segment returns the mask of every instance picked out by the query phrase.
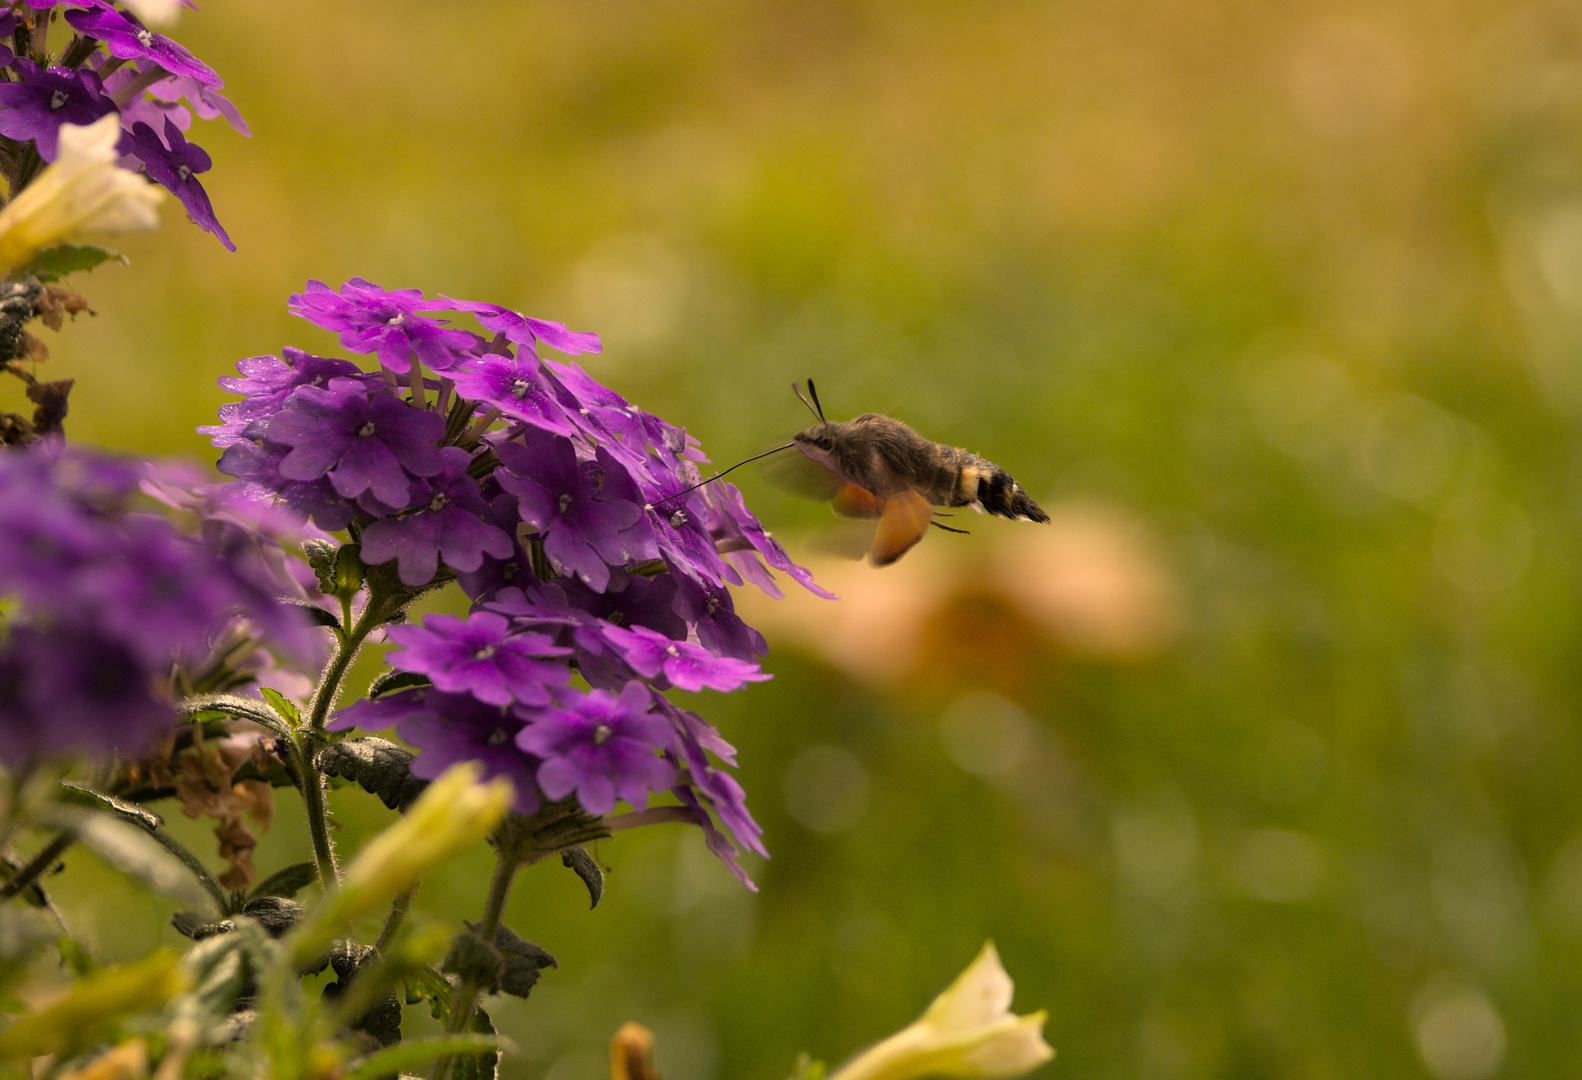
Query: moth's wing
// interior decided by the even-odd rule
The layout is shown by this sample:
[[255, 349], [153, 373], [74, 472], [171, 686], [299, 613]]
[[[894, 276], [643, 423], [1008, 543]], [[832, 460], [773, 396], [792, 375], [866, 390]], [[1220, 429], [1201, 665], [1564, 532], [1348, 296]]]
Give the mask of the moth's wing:
[[882, 500], [883, 510], [869, 553], [870, 562], [875, 566], [884, 566], [893, 563], [920, 540], [928, 528], [933, 516], [933, 507], [915, 491], [907, 490], [891, 498]]
[[848, 483], [843, 483], [831, 498], [832, 507], [837, 515], [852, 518], [879, 518], [886, 512], [887, 501], [867, 490]]
[[841, 478], [824, 466], [798, 453], [778, 454], [764, 460], [761, 469], [766, 479], [777, 487], [793, 494], [820, 502], [832, 499], [846, 483]]

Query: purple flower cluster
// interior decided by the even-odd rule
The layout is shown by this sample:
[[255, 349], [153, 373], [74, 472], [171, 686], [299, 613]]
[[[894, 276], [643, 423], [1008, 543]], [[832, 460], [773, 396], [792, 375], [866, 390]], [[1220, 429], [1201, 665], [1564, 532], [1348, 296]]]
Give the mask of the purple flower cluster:
[[[118, 148], [128, 168], [140, 169], [175, 195], [196, 224], [215, 235], [230, 250], [236, 249], [214, 214], [207, 194], [197, 176], [212, 167], [208, 153], [185, 139], [194, 115], [207, 119], [222, 117], [245, 136], [249, 130], [234, 106], [218, 92], [223, 83], [218, 74], [176, 42], [143, 26], [136, 17], [103, 0], [70, 0], [58, 4], [30, 0], [24, 8], [0, 15], [0, 65], [8, 77], [0, 83], [0, 136], [11, 145], [6, 158], [20, 162], [19, 144], [32, 143], [44, 163], [56, 158], [60, 129], [64, 124], [85, 125], [113, 112], [119, 115], [123, 134]], [[52, 15], [56, 16], [59, 54], [49, 52]], [[11, 177], [15, 191], [27, 178]], [[75, 34], [61, 34], [61, 22]], [[11, 48], [26, 45], [25, 54]]]
[[0, 452], [0, 594], [8, 599], [4, 644], [0, 648], [0, 761], [17, 768], [49, 756], [77, 753], [97, 757], [142, 750], [170, 730], [176, 715], [167, 686], [173, 664], [202, 662], [219, 632], [243, 616], [278, 643], [305, 649], [308, 636], [299, 614], [275, 601], [282, 588], [273, 568], [235, 544], [240, 533], [257, 538], [256, 528], [219, 523], [202, 538], [184, 536], [162, 517], [128, 511], [142, 477], [138, 466], [41, 443], [31, 449]]
[[[454, 578], [474, 603], [469, 617], [431, 616], [420, 625], [392, 627], [392, 665], [428, 681], [342, 710], [329, 727], [394, 730], [419, 750], [413, 770], [431, 777], [455, 760], [473, 759], [515, 782], [519, 811], [574, 795], [592, 815], [608, 814], [619, 799], [642, 809], [651, 795], [670, 790], [728, 860], [735, 852], [703, 807], [709, 805], [741, 844], [763, 851], [740, 789], [713, 761], [734, 764], [733, 751], [704, 720], [669, 703], [662, 691], [731, 690], [760, 679], [765, 640], [736, 614], [729, 587], [750, 582], [779, 597], [771, 568], [828, 597], [750, 514], [735, 487], [717, 482], [697, 487], [705, 459], [685, 431], [634, 407], [575, 364], [538, 355], [539, 345], [573, 353], [598, 351], [599, 339], [495, 305], [379, 288], [357, 278], [336, 290], [314, 280], [290, 302], [295, 313], [338, 335], [344, 349], [377, 357], [377, 371], [291, 349], [239, 363], [240, 377], [221, 382], [244, 399], [221, 407], [221, 424], [203, 429], [223, 451], [220, 466], [241, 492], [268, 497], [332, 532], [347, 531], [367, 566], [393, 564], [400, 584], [414, 591]], [[485, 333], [459, 329], [434, 312], [471, 314]], [[573, 666], [589, 689], [569, 685]]]

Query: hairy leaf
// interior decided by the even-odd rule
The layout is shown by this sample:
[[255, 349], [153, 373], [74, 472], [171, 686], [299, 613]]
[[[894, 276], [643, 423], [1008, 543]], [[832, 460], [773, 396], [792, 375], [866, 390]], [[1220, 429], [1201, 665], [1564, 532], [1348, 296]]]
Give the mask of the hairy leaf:
[[408, 769], [414, 754], [391, 741], [371, 736], [348, 739], [327, 745], [318, 752], [315, 759], [318, 768], [328, 775], [355, 781], [371, 794], [375, 794], [391, 809], [403, 810], [415, 800], [427, 786], [428, 781], [413, 777]]

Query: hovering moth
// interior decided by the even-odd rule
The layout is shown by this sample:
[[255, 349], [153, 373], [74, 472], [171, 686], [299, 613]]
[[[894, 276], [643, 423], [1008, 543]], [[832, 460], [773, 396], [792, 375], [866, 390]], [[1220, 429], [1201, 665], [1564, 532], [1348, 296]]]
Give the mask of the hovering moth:
[[930, 525], [960, 533], [936, 521], [934, 507], [969, 507], [978, 512], [1023, 521], [1048, 523], [1049, 517], [1004, 469], [969, 451], [928, 440], [901, 421], [872, 412], [841, 423], [825, 419], [812, 379], [808, 380], [808, 397], [793, 383], [793, 390], [820, 422], [795, 434], [792, 445], [831, 474], [828, 495], [836, 512], [845, 516], [877, 519], [878, 523], [867, 555], [874, 566], [891, 565], [920, 540]]
[[847, 422], [832, 422], [825, 418], [811, 378], [806, 396], [796, 383], [792, 389], [820, 422], [795, 434], [792, 441], [745, 460], [646, 507], [652, 509], [726, 475], [742, 465], [795, 447], [814, 465], [813, 476], [788, 481], [810, 497], [831, 501], [835, 511], [845, 517], [875, 519], [877, 524], [866, 554], [874, 566], [886, 566], [896, 561], [921, 539], [930, 525], [955, 533], [966, 532], [935, 521], [935, 507], [969, 507], [977, 512], [1018, 520], [1046, 523], [1051, 519], [1004, 469], [969, 451], [928, 440], [901, 421], [870, 412]]

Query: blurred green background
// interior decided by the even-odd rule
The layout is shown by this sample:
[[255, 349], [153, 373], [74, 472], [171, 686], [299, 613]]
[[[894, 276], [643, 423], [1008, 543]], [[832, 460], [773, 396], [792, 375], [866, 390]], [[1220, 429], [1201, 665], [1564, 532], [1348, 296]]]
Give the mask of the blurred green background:
[[[844, 599], [751, 604], [770, 642], [771, 683], [697, 704], [742, 751], [741, 777], [775, 858], [751, 865], [762, 892], [743, 892], [689, 834], [652, 828], [602, 844], [609, 897], [590, 914], [579, 882], [555, 865], [522, 876], [506, 921], [560, 958], [530, 999], [496, 1014], [521, 1049], [507, 1076], [575, 1080], [605, 1075], [604, 1042], [628, 1018], [654, 1027], [666, 1080], [784, 1077], [799, 1049], [834, 1060], [909, 1022], [991, 936], [1017, 982], [1017, 1009], [1049, 1008], [1054, 1078], [1553, 1077], [1582, 1074], [1582, 828], [1577, 541], [1582, 430], [1582, 14], [1546, 0], [1060, 3], [601, 0], [587, 3], [209, 2], [174, 33], [224, 76], [255, 137], [210, 122], [192, 133], [216, 160], [205, 181], [236, 255], [179, 218], [122, 245], [133, 261], [83, 280], [98, 315], [50, 336], [52, 375], [77, 377], [70, 430], [81, 442], [212, 458], [199, 436], [238, 357], [336, 343], [284, 310], [305, 280], [350, 278], [508, 304], [604, 336], [590, 371], [643, 407], [684, 425], [724, 464], [807, 422], [787, 384], [813, 375], [832, 418], [880, 410], [1004, 465], [1054, 516], [1050, 527], [973, 519], [971, 537], [934, 535], [893, 569], [817, 564]], [[99, 891], [72, 907], [112, 956], [175, 937], [158, 909], [137, 929]], [[748, 475], [743, 490], [798, 556], [828, 511], [797, 505]], [[424, 891], [434, 917], [476, 917], [488, 871], [481, 854]], [[355, 790], [336, 797], [347, 845], [386, 817]], [[259, 865], [300, 857], [286, 806]]]

